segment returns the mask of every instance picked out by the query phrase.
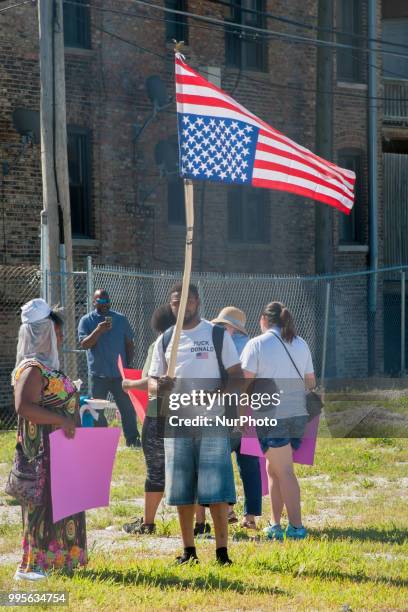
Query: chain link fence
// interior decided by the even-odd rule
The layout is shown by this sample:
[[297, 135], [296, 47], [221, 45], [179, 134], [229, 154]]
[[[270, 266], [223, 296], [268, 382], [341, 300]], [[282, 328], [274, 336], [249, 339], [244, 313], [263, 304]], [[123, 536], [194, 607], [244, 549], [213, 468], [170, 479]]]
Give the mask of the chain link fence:
[[11, 379], [11, 374], [15, 364], [17, 340], [19, 327], [21, 322], [21, 306], [29, 300], [39, 296], [40, 292], [40, 274], [37, 268], [29, 266], [10, 266], [0, 265], [0, 429], [8, 429], [14, 426], [16, 421], [15, 417]]
[[[203, 317], [212, 320], [224, 306], [232, 305], [243, 309], [247, 316], [247, 327], [250, 337], [259, 334], [259, 320], [263, 307], [272, 300], [281, 301], [292, 311], [298, 334], [306, 340], [311, 348], [316, 371], [319, 377], [348, 379], [364, 378], [373, 373], [397, 376], [404, 374], [408, 346], [405, 329], [406, 310], [405, 283], [408, 267], [385, 269], [374, 274], [366, 272], [321, 277], [287, 277], [255, 276], [233, 274], [224, 276], [210, 273], [193, 273], [191, 281], [198, 286], [201, 299], [201, 313]], [[72, 377], [82, 379], [84, 393], [88, 392], [88, 377], [85, 351], [79, 348], [76, 331], [80, 318], [92, 309], [92, 296], [95, 289], [106, 289], [110, 295], [113, 309], [126, 315], [135, 333], [135, 367], [142, 368], [148, 348], [155, 336], [150, 327], [150, 318], [155, 308], [168, 301], [169, 292], [174, 283], [181, 280], [181, 272], [146, 272], [126, 268], [93, 266], [89, 260], [87, 271], [56, 275], [61, 285], [62, 304], [66, 311], [65, 337], [61, 367]], [[39, 295], [40, 279], [36, 269], [18, 268], [7, 273], [8, 282], [3, 289], [0, 307], [0, 324], [7, 342], [1, 355], [0, 378], [0, 411], [2, 428], [13, 426], [15, 420], [9, 381], [14, 362], [20, 307], [27, 300]]]

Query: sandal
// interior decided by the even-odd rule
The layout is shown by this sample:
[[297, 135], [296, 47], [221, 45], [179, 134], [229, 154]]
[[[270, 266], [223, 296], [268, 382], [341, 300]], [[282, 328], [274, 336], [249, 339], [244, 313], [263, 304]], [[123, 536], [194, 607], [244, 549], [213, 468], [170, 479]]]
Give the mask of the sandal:
[[241, 527], [244, 528], [248, 529], [257, 530], [257, 526], [255, 520], [253, 519], [249, 519], [245, 517], [244, 517], [241, 522]]
[[228, 513], [228, 523], [230, 524], [234, 524], [238, 522], [238, 519], [233, 509], [230, 509]]

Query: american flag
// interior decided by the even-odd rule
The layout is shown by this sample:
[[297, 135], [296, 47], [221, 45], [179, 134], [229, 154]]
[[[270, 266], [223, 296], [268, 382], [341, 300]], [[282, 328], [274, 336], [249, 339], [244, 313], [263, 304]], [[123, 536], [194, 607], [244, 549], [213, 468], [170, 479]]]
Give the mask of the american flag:
[[209, 82], [188, 66], [178, 53], [175, 62], [180, 171], [182, 177], [234, 184], [243, 184], [290, 192], [331, 205], [347, 214], [351, 211], [354, 200], [355, 173], [323, 159], [285, 136], [257, 117], [223, 91]]

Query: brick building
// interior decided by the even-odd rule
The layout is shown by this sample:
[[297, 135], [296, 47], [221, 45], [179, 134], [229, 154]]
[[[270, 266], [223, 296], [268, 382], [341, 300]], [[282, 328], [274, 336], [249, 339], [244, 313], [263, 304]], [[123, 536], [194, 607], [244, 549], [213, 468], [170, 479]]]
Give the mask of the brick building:
[[[308, 148], [315, 150], [316, 64], [316, 45], [288, 39], [245, 35], [233, 24], [242, 23], [294, 35], [316, 39], [317, 0], [254, 0], [249, 4], [238, 1], [164, 0], [163, 6], [219, 19], [221, 23], [213, 25], [177, 14], [162, 12], [129, 0], [92, 0], [92, 8], [83, 0], [64, 2], [69, 173], [76, 269], [83, 269], [88, 254], [98, 263], [156, 269], [181, 269], [184, 255], [183, 192], [175, 164], [163, 163], [162, 152], [173, 147], [176, 160], [176, 131], [172, 39], [184, 39], [188, 62], [277, 129]], [[311, 275], [316, 269], [314, 244], [316, 204], [298, 196], [264, 190], [227, 188], [223, 185], [198, 183], [195, 187], [196, 224], [193, 269], [204, 271]], [[16, 266], [38, 266], [40, 255], [39, 233], [42, 192], [39, 144], [23, 147], [13, 124], [13, 112], [18, 108], [39, 110], [39, 71], [37, 10], [34, 2], [0, 13], [0, 146], [2, 166], [0, 233], [0, 256], [3, 271]], [[353, 214], [348, 219], [333, 209], [333, 266], [335, 272], [362, 270], [368, 267], [369, 247], [367, 53], [367, 0], [333, 0], [337, 41], [353, 47], [333, 50], [333, 160], [358, 172], [357, 201]], [[378, 72], [377, 110], [378, 114], [379, 265], [408, 263], [406, 192], [395, 190], [396, 179], [406, 186], [407, 176], [408, 62], [399, 56], [377, 54]], [[377, 0], [378, 37], [395, 44], [383, 47], [407, 54], [408, 8], [403, 0]], [[333, 331], [334, 344], [344, 337], [337, 354], [337, 375], [342, 373], [352, 351], [339, 320], [352, 316], [365, 328], [359, 341], [368, 343], [365, 286], [363, 281], [355, 306], [349, 299], [333, 314], [338, 326]], [[392, 309], [401, 297], [392, 281], [378, 286], [378, 369], [383, 370], [383, 304]], [[158, 75], [166, 85], [169, 104], [152, 116], [153, 105], [146, 92], [146, 78]], [[0, 313], [3, 329], [10, 328], [4, 311]], [[356, 360], [355, 366], [365, 372], [367, 368]]]

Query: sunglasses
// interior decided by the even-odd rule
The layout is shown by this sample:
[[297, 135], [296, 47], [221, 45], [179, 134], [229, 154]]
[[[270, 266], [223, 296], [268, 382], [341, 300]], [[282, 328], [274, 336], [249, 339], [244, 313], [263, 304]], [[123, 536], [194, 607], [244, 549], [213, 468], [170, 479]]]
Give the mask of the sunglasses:
[[94, 301], [98, 304], [108, 304], [110, 303], [110, 299], [106, 298], [98, 298]]

